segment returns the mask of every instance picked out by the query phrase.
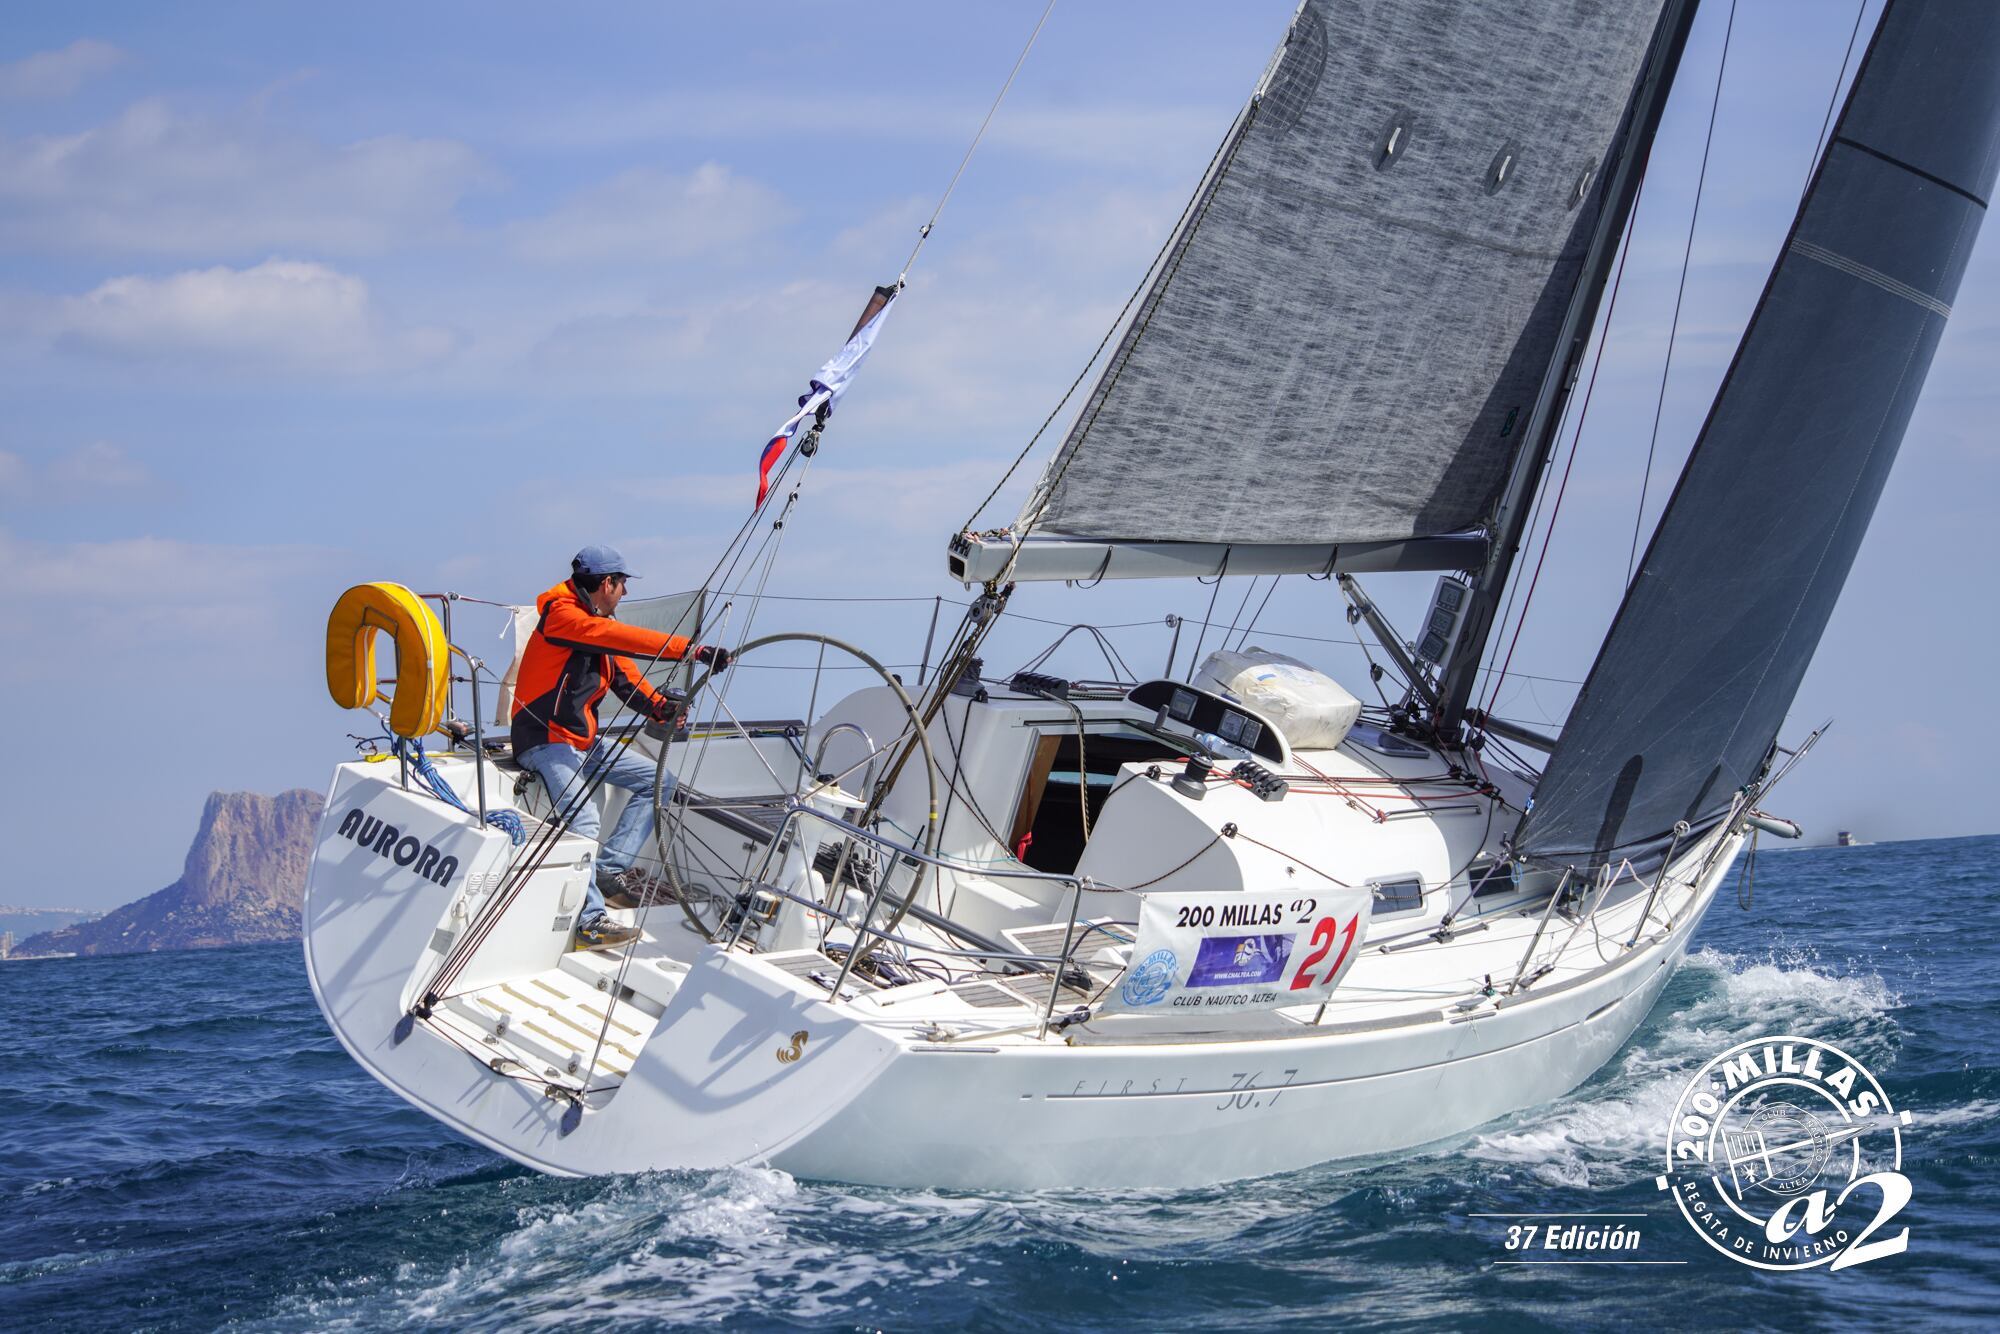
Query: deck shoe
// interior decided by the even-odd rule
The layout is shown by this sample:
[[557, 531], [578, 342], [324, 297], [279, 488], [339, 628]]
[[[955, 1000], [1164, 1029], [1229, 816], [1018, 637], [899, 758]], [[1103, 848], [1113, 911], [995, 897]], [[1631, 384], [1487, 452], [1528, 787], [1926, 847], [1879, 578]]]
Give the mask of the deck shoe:
[[579, 925], [576, 929], [573, 949], [577, 951], [593, 951], [614, 948], [631, 942], [639, 937], [641, 933], [637, 928], [619, 924], [606, 915], [601, 915]]
[[622, 910], [630, 910], [665, 901], [669, 898], [669, 886], [664, 879], [638, 866], [633, 866], [612, 875], [599, 876], [597, 886], [609, 907]]

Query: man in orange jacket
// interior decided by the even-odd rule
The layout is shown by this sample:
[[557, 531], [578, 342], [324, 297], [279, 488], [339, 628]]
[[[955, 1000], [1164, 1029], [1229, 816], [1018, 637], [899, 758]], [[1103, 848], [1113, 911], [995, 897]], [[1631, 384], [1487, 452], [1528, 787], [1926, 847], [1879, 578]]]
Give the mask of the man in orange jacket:
[[719, 671], [730, 664], [728, 650], [616, 621], [614, 615], [631, 575], [621, 554], [606, 546], [584, 547], [572, 560], [572, 576], [538, 597], [539, 622], [522, 655], [514, 693], [512, 743], [516, 760], [540, 778], [554, 808], [567, 817], [571, 832], [594, 840], [600, 829], [599, 813], [587, 795], [598, 781], [632, 792], [610, 836], [603, 842], [576, 929], [577, 949], [600, 949], [627, 943], [640, 933], [611, 919], [606, 908], [638, 906], [654, 882], [633, 864], [653, 829], [656, 804], [671, 798], [675, 780], [667, 771], [662, 790], [655, 791], [656, 766], [598, 737], [597, 705], [608, 691], [654, 722], [672, 723], [678, 706], [648, 683], [633, 661], [692, 658]]

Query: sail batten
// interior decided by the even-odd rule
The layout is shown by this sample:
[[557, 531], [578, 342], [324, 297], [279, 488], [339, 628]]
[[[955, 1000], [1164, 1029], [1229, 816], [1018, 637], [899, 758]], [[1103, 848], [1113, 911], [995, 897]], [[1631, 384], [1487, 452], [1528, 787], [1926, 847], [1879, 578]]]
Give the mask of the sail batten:
[[1090, 540], [1254, 544], [1389, 542], [1467, 531], [1488, 520], [1547, 370], [1604, 200], [1602, 166], [1656, 27], [1660, 1], [1534, 0], [1494, 7], [1446, 0], [1305, 0], [1257, 98], [1209, 179], [1022, 520], [1038, 532]]
[[1728, 809], [1736, 793], [1757, 782], [1843, 585], [1894, 460], [1968, 262], [2000, 161], [2000, 6], [1890, 0], [1819, 168], [1696, 443], [1517, 834], [1516, 852], [1540, 864], [1603, 864], [1668, 842], [1679, 822], [1699, 830]]

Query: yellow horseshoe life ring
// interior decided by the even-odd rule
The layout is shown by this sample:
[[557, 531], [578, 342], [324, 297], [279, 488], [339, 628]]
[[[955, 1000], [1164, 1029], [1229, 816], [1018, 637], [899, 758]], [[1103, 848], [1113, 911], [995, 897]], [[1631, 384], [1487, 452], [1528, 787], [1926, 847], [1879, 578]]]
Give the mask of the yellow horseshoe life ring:
[[335, 703], [345, 708], [364, 708], [385, 697], [379, 687], [375, 662], [375, 643], [378, 630], [392, 634], [396, 649], [397, 687], [391, 705], [390, 728], [398, 737], [421, 738], [438, 728], [449, 701], [449, 646], [439, 621], [428, 605], [409, 589], [396, 583], [379, 582], [353, 586], [342, 595], [329, 615], [326, 638], [326, 684]]

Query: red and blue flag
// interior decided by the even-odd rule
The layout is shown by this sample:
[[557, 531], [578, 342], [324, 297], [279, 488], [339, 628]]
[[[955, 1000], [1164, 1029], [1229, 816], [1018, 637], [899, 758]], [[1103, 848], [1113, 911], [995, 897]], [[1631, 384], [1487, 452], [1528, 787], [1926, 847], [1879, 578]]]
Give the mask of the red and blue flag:
[[888, 310], [901, 288], [878, 286], [842, 349], [820, 368], [810, 382], [808, 393], [798, 399], [798, 409], [766, 442], [760, 455], [757, 506], [762, 507], [769, 493], [771, 475], [801, 427], [811, 417], [815, 425], [823, 423], [837, 405], [872, 346]]

